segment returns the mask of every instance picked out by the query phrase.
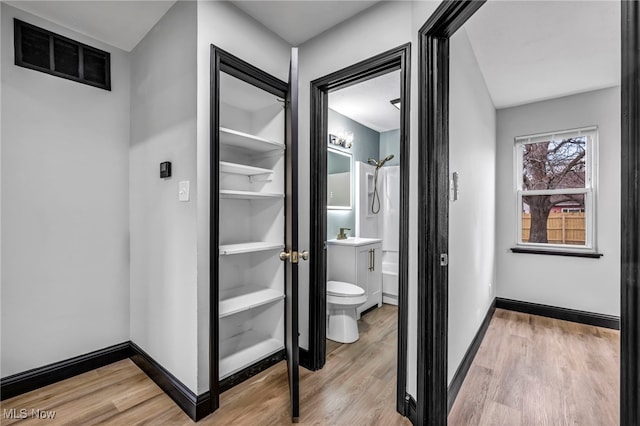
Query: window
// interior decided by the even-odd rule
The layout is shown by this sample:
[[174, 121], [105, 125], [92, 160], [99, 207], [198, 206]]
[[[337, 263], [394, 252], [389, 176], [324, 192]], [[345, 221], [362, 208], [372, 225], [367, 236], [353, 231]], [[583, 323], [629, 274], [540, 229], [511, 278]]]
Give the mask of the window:
[[110, 80], [110, 53], [89, 46], [21, 21], [14, 18], [14, 31], [15, 65], [39, 71], [111, 91]]
[[519, 137], [515, 141], [516, 177], [515, 181], [518, 217], [517, 224], [517, 246], [559, 251], [595, 252], [595, 220], [597, 133], [597, 127], [580, 129]]

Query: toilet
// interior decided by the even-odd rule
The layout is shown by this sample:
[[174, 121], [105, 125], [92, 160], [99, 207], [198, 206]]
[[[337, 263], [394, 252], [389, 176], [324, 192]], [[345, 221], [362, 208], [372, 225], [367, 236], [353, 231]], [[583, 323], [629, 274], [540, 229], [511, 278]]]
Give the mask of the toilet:
[[356, 314], [356, 308], [365, 303], [367, 299], [364, 289], [353, 284], [339, 281], [327, 281], [327, 333], [326, 337], [331, 340], [342, 343], [352, 343], [358, 340], [359, 337]]

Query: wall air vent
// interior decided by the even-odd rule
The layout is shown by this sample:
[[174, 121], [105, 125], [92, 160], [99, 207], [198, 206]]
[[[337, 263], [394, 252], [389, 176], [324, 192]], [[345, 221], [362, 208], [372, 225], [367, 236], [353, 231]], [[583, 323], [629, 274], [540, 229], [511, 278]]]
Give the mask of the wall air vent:
[[93, 86], [107, 90], [111, 90], [110, 72], [110, 54], [106, 52], [62, 36], [19, 20], [14, 18], [14, 32], [15, 64], [24, 67]]

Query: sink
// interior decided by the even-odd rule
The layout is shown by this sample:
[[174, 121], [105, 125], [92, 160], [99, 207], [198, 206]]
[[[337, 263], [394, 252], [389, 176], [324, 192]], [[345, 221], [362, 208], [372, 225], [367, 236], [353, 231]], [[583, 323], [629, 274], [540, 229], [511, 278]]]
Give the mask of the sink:
[[353, 237], [348, 237], [350, 238], [340, 240], [336, 239], [327, 240], [327, 244], [334, 245], [356, 246], [360, 246], [365, 245], [376, 243], [381, 243], [383, 239], [375, 238]]

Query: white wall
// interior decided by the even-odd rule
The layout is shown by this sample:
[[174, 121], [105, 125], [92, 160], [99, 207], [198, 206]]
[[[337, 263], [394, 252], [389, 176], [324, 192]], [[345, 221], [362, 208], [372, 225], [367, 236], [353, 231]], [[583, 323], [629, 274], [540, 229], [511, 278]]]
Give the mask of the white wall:
[[495, 191], [496, 137], [496, 112], [467, 35], [466, 29], [462, 28], [450, 38], [450, 82], [449, 161], [450, 173], [459, 172], [459, 187], [458, 200], [449, 202], [449, 241], [448, 376], [449, 384], [476, 334], [495, 296]]
[[226, 2], [197, 2], [197, 192], [191, 192], [197, 201], [197, 288], [198, 374], [197, 389], [199, 394], [209, 389], [209, 288], [210, 284], [209, 271], [209, 241], [210, 141], [210, 45], [213, 44], [284, 81], [288, 80], [290, 46], [283, 40], [235, 7]]
[[[620, 191], [620, 88], [616, 87], [500, 110], [497, 115], [498, 131], [497, 166], [497, 296], [506, 298], [619, 316]], [[605, 255], [599, 259], [579, 258], [511, 253], [509, 249], [515, 245], [516, 213], [516, 204], [514, 200], [513, 163], [514, 137], [529, 134], [582, 127], [596, 124], [599, 129], [599, 182], [597, 206], [597, 250]]]
[[[140, 347], [193, 391], [197, 389], [197, 342], [196, 205], [196, 4], [192, 2], [177, 2], [131, 52], [131, 100], [130, 199], [131, 255], [131, 340]], [[178, 181], [191, 181], [191, 198], [189, 202], [178, 202]], [[159, 164], [164, 161], [172, 161], [172, 177], [166, 180], [159, 177]]]
[[[129, 290], [128, 199], [129, 99], [130, 67], [129, 54], [3, 4], [1, 28], [2, 92], [2, 189], [2, 236], [1, 377], [69, 358], [129, 340]], [[13, 65], [13, 21], [15, 17], [111, 53], [112, 90], [108, 91]]]

